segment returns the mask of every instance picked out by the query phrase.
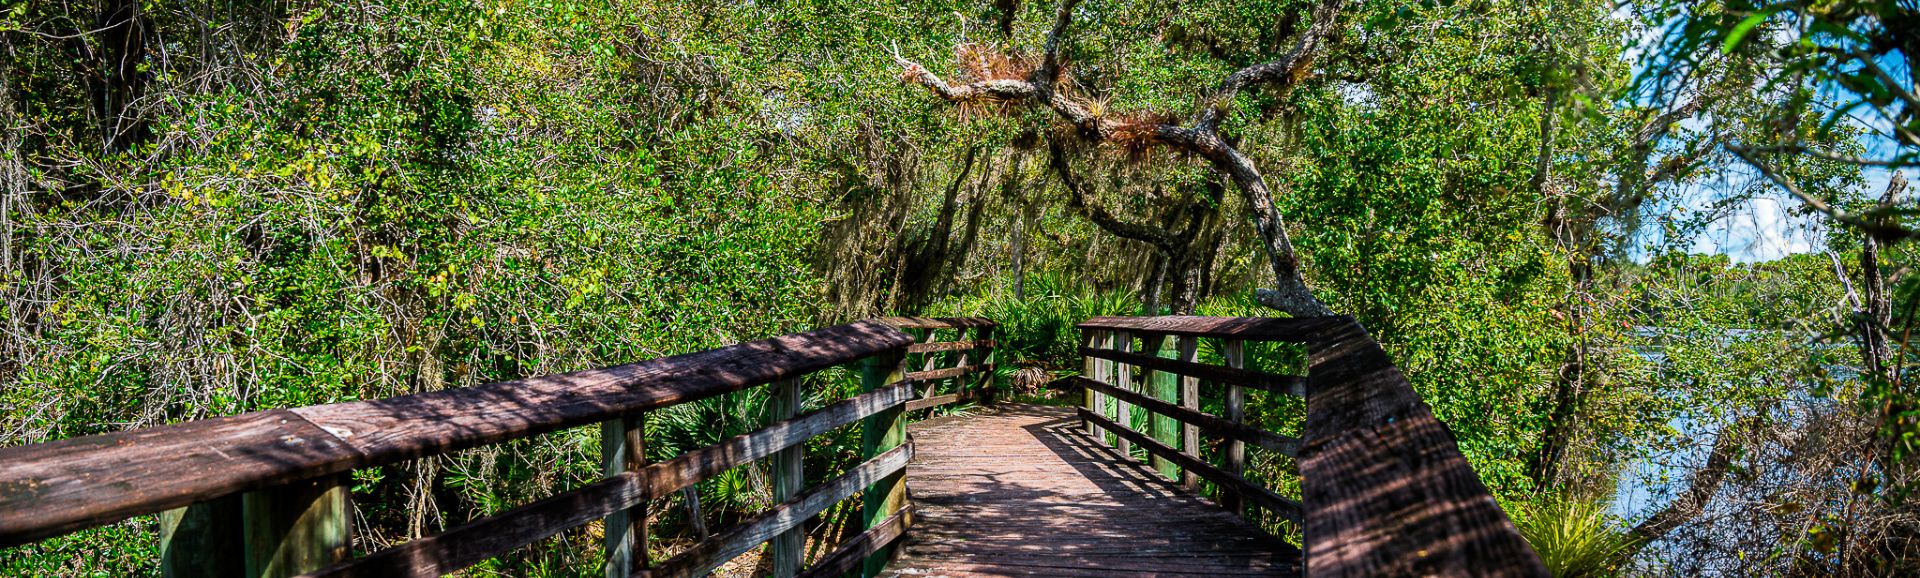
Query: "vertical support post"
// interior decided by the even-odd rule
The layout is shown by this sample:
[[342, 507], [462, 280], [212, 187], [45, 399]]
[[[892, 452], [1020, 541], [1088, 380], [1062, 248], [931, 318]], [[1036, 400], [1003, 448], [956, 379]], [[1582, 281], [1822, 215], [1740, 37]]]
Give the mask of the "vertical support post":
[[[972, 400], [972, 392], [967, 391], [967, 374], [961, 374], [950, 378], [952, 393], [959, 395], [959, 401]], [[970, 367], [971, 359], [971, 348], [960, 350], [949, 351], [946, 358], [950, 361], [948, 367]], [[967, 326], [955, 327], [954, 338], [956, 342], [965, 341], [969, 332]]]
[[289, 483], [278, 487], [248, 492], [241, 496], [241, 508], [244, 521], [244, 539], [245, 575], [251, 578], [286, 578], [313, 571], [348, 558], [350, 547], [351, 508], [347, 475], [335, 475]]
[[[914, 343], [919, 344], [937, 342], [938, 329], [912, 329], [907, 331], [914, 339]], [[932, 352], [923, 352], [918, 354], [921, 364], [919, 371], [931, 371], [937, 369], [937, 360], [939, 356]], [[921, 385], [925, 388], [917, 393], [919, 399], [930, 398], [936, 394], [936, 382], [930, 380]], [[902, 363], [910, 363], [910, 359], [905, 359]]]
[[[803, 463], [805, 440], [801, 440], [774, 454], [772, 466], [773, 502], [783, 503], [800, 493], [804, 485], [804, 470]], [[774, 537], [770, 542], [773, 578], [790, 578], [797, 574], [803, 562], [804, 530], [798, 525]], [[769, 423], [787, 420], [799, 414], [802, 401], [801, 384], [799, 378], [794, 378], [773, 383], [772, 412], [769, 418]]]
[[[643, 502], [628, 509], [612, 513], [604, 519], [604, 574], [609, 578], [626, 578], [636, 571], [648, 567], [648, 550], [647, 503]], [[645, 464], [644, 435], [644, 413], [636, 413], [620, 418], [606, 421], [601, 423], [601, 451], [603, 475], [611, 477], [629, 471], [640, 470]]]
[[[1102, 347], [1105, 332], [1100, 330], [1083, 330], [1082, 335], [1083, 346], [1092, 349], [1097, 349]], [[1099, 371], [1102, 366], [1096, 358], [1089, 356], [1083, 356], [1083, 377], [1096, 381], [1100, 381]], [[1085, 410], [1097, 414], [1101, 411], [1101, 394], [1091, 389], [1084, 389], [1084, 397]], [[1104, 440], [1099, 427], [1090, 421], [1086, 421], [1085, 425], [1088, 435], [1096, 440]]]
[[[1227, 473], [1237, 477], [1245, 478], [1245, 443], [1236, 439], [1229, 439], [1225, 449], [1224, 468]], [[1245, 398], [1244, 388], [1237, 384], [1229, 384], [1226, 391], [1225, 418], [1235, 424], [1244, 423]], [[1221, 343], [1221, 350], [1227, 367], [1240, 369], [1245, 367], [1244, 346], [1243, 341], [1236, 339], [1224, 339]], [[1244, 498], [1232, 490], [1221, 488], [1218, 500], [1222, 507], [1244, 518]]]
[[163, 578], [241, 578], [245, 571], [243, 558], [233, 554], [235, 545], [245, 542], [242, 527], [242, 498], [238, 493], [163, 512], [160, 516], [161, 536], [161, 570]]
[[[871, 459], [904, 443], [906, 438], [903, 406], [896, 406], [863, 419], [862, 432], [862, 455], [864, 459]], [[903, 470], [883, 478], [866, 488], [863, 494], [863, 529], [870, 529], [877, 526], [906, 504], [906, 490]], [[894, 350], [869, 357], [862, 362], [862, 390], [868, 392], [880, 389], [903, 378], [902, 368], [903, 350]], [[866, 578], [871, 578], [880, 574], [892, 553], [892, 546], [873, 553], [864, 560], [861, 575]], [[903, 516], [903, 522], [911, 526], [911, 516]]]
[[985, 404], [991, 404], [995, 402], [996, 366], [997, 355], [993, 343], [995, 326], [984, 326], [976, 330], [977, 350], [980, 354], [981, 366], [980, 376], [976, 381], [977, 394]]
[[[1132, 369], [1129, 365], [1113, 361], [1105, 361], [1106, 373], [1101, 381], [1127, 391], [1138, 391], [1132, 380]], [[1113, 418], [1115, 422], [1124, 426], [1137, 429], [1138, 426], [1133, 423], [1133, 407], [1129, 404], [1114, 398], [1115, 413]], [[1124, 331], [1116, 331], [1112, 333], [1110, 348], [1120, 352], [1128, 352], [1132, 350], [1134, 337], [1132, 333]], [[1120, 453], [1131, 459], [1133, 450], [1131, 442], [1115, 434], [1115, 444]]]
[[[1176, 375], [1169, 372], [1151, 370], [1146, 377], [1149, 397], [1174, 404], [1178, 402]], [[1170, 447], [1179, 447], [1178, 422], [1169, 416], [1150, 414], [1149, 435]], [[1176, 358], [1175, 346], [1166, 335], [1155, 335], [1148, 339], [1153, 355], [1166, 359]], [[1153, 468], [1170, 480], [1180, 479], [1180, 469], [1177, 464], [1157, 456], [1152, 456], [1150, 462]]]
[[[1179, 376], [1179, 407], [1198, 413], [1200, 409], [1199, 398], [1199, 379], [1191, 376]], [[1200, 459], [1199, 444], [1199, 428], [1194, 424], [1181, 422], [1181, 452], [1196, 459]], [[1197, 362], [1197, 346], [1198, 338], [1193, 336], [1179, 336], [1177, 340], [1177, 352], [1179, 360], [1187, 362]], [[1183, 471], [1181, 479], [1183, 487], [1191, 491], [1198, 491], [1200, 481], [1192, 471]]]

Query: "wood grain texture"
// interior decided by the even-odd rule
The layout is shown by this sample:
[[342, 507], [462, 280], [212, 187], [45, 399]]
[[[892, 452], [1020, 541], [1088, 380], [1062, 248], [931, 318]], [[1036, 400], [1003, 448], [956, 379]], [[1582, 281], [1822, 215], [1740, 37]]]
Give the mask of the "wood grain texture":
[[1236, 476], [1228, 475], [1222, 470], [1197, 458], [1188, 456], [1177, 449], [1141, 432], [1122, 427], [1100, 416], [1082, 414], [1083, 418], [1091, 419], [1110, 429], [1115, 434], [1129, 439], [1152, 455], [1157, 456], [1216, 485], [1232, 489], [1244, 499], [1289, 520], [1299, 522], [1301, 517], [1301, 506], [1299, 502], [1279, 495], [1267, 489]]
[[363, 458], [358, 451], [290, 411], [271, 411], [0, 449], [0, 547], [16, 545], [140, 515], [176, 508], [232, 494], [345, 471]]
[[907, 379], [915, 381], [929, 381], [961, 377], [978, 372], [985, 372], [992, 371], [992, 366], [987, 364], [978, 365], [963, 365], [939, 369], [911, 372], [905, 375]]
[[847, 473], [800, 493], [794, 497], [730, 529], [701, 542], [659, 564], [657, 568], [635, 574], [643, 578], [682, 578], [707, 575], [720, 565], [792, 529], [836, 503], [850, 497], [868, 485], [902, 470], [910, 461], [913, 446], [909, 444], [896, 447], [851, 469]]
[[769, 457], [792, 444], [881, 412], [896, 411], [911, 393], [910, 383], [898, 383], [721, 442], [636, 471], [620, 473], [605, 480], [397, 546], [316, 572], [314, 577], [426, 577], [446, 574], [580, 525], [641, 504], [652, 496], [664, 496], [725, 470]]
[[688, 402], [830, 367], [909, 345], [913, 339], [891, 326], [871, 320], [622, 366], [383, 399], [270, 411], [19, 447], [0, 449], [0, 547], [15, 545], [144, 514], [154, 513], [233, 493], [504, 441], [607, 420], [629, 413]]
[[902, 329], [948, 329], [972, 327], [994, 327], [998, 324], [991, 319], [976, 317], [884, 317], [875, 320]]
[[1253, 444], [1261, 448], [1291, 456], [1296, 455], [1300, 444], [1300, 440], [1178, 406], [1113, 386], [1077, 376], [1065, 378], [1071, 386], [1094, 389], [1110, 396], [1124, 400], [1154, 413], [1165, 415], [1183, 423], [1195, 425], [1209, 434]]
[[906, 533], [908, 526], [907, 522], [911, 506], [884, 519], [878, 525], [847, 541], [799, 574], [797, 578], [836, 578], [858, 569], [864, 559], [891, 545]]
[[1430, 576], [1547, 577], [1544, 567], [1459, 452], [1450, 430], [1436, 419], [1377, 343], [1351, 318], [1335, 318], [1309, 342], [1310, 361], [1306, 442], [1297, 460], [1304, 480], [1303, 499], [1306, 508], [1307, 568], [1315, 577]]
[[935, 418], [911, 426], [918, 451], [906, 474], [915, 498], [912, 532], [902, 541], [901, 554], [883, 575], [892, 577], [1039, 576], [1126, 577], [1167, 576], [1299, 576], [1298, 551], [1124, 457], [1084, 433], [1073, 409], [1008, 403], [996, 406], [970, 418]]
[[[608, 578], [627, 578], [635, 567], [647, 567], [648, 531], [646, 505], [644, 501], [631, 508], [617, 511], [605, 518], [603, 524], [604, 575]], [[645, 468], [644, 428], [645, 414], [635, 414], [601, 423], [601, 445], [602, 475], [613, 476]]]
[[[1222, 471], [1235, 476], [1245, 476], [1245, 442], [1240, 439], [1230, 439], [1223, 451]], [[1226, 421], [1236, 425], [1244, 423], [1245, 405], [1245, 391], [1243, 386], [1228, 384], [1224, 403]], [[1236, 339], [1223, 339], [1220, 343], [1220, 352], [1227, 367], [1244, 368], [1244, 343]], [[1223, 488], [1218, 496], [1222, 507], [1234, 513], [1244, 515], [1244, 500], [1235, 492]], [[1285, 453], [1290, 456], [1297, 456], [1297, 445], [1293, 452]]]
[[873, 354], [909, 345], [913, 339], [890, 326], [874, 321], [861, 322], [740, 344], [703, 352], [650, 360], [629, 365], [376, 400], [308, 407], [292, 410], [366, 454], [359, 467], [375, 466], [588, 424], [631, 413], [690, 402], [855, 361]]
[[[903, 473], [883, 478], [869, 486], [862, 492], [862, 528], [873, 529], [906, 506], [908, 497]], [[899, 446], [907, 440], [906, 423], [904, 407], [877, 412], [862, 421], [861, 456], [870, 459]], [[900, 378], [904, 371], [904, 353], [876, 355], [862, 362], [861, 389], [869, 391]], [[892, 547], [882, 547], [862, 560], [861, 576], [869, 578], [878, 574], [892, 554]]]
[[[805, 439], [774, 453], [769, 462], [769, 470], [772, 475], [772, 499], [778, 503], [785, 503], [798, 495], [805, 483], [804, 459]], [[768, 541], [773, 578], [791, 578], [798, 573], [804, 558], [804, 531], [796, 525], [776, 534]], [[804, 399], [800, 381], [790, 379], [777, 382], [772, 386], [772, 419], [779, 420], [789, 419], [799, 411]]]
[[1298, 396], [1305, 395], [1305, 377], [1274, 374], [1250, 370], [1212, 365], [1116, 350], [1082, 347], [1079, 353], [1087, 357], [1115, 361], [1156, 371], [1197, 378], [1223, 384], [1234, 384], [1261, 390]]
[[992, 340], [982, 338], [973, 340], [942, 342], [920, 343], [908, 346], [907, 353], [913, 353], [939, 352], [990, 348], [997, 344]]
[[943, 406], [961, 401], [967, 399], [971, 399], [970, 395], [963, 393], [957, 393], [953, 394], [946, 394], [909, 401], [905, 406], [906, 411], [915, 411]]
[[1120, 330], [1167, 335], [1184, 335], [1266, 341], [1304, 342], [1315, 332], [1328, 325], [1327, 318], [1210, 317], [1198, 316], [1160, 316], [1156, 317], [1095, 317], [1076, 326], [1081, 329]]
[[649, 497], [640, 472], [629, 472], [453, 528], [434, 535], [415, 539], [361, 558], [340, 563], [302, 576], [306, 578], [427, 578], [445, 575], [588, 522], [628, 508]]
[[242, 495], [244, 566], [249, 578], [287, 578], [318, 569], [345, 559], [350, 555], [351, 533], [354, 511], [350, 501], [350, 480], [345, 473], [318, 478], [298, 481], [267, 489], [251, 491]]

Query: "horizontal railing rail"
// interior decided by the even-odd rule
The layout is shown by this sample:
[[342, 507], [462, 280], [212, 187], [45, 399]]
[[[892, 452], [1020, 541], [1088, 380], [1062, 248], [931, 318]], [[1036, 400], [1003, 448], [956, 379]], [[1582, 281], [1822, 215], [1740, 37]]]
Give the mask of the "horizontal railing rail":
[[[627, 365], [383, 399], [269, 411], [33, 445], [0, 449], [0, 546], [17, 545], [146, 514], [162, 513], [162, 569], [170, 575], [237, 576], [435, 576], [446, 574], [593, 521], [605, 520], [608, 576], [698, 576], [748, 550], [767, 543], [777, 576], [794, 576], [802, 570], [802, 523], [836, 503], [862, 492], [864, 533], [844, 543], [809, 571], [873, 563], [905, 530], [905, 492], [902, 472], [913, 451], [905, 441], [903, 414], [916, 388], [899, 363], [915, 339], [889, 324], [871, 320]], [[344, 473], [596, 423], [600, 423], [606, 479], [351, 560], [351, 511]], [[763, 460], [771, 465], [776, 506], [655, 565], [647, 560], [646, 504], [731, 468]], [[644, 463], [643, 413], [771, 383], [775, 417], [766, 427], [657, 463]], [[863, 462], [819, 486], [803, 489], [803, 451], [808, 438], [861, 422]], [[801, 414], [801, 377], [820, 370], [861, 361], [862, 394]]]
[[[1282, 319], [1169, 316], [1096, 318], [1082, 324], [1084, 375], [1062, 382], [1086, 392], [1080, 416], [1096, 440], [1113, 434], [1113, 443], [1130, 456], [1134, 445], [1144, 449], [1161, 472], [1195, 489], [1200, 478], [1216, 485], [1220, 504], [1239, 515], [1248, 502], [1301, 525], [1307, 574], [1317, 577], [1404, 575], [1477, 576], [1547, 576], [1545, 568], [1459, 452], [1450, 430], [1438, 421], [1378, 344], [1351, 318]], [[1245, 387], [1305, 397], [1306, 414], [1302, 440], [1267, 432], [1244, 423]], [[1303, 490], [1299, 501], [1282, 496], [1245, 479], [1245, 444], [1296, 457]], [[1308, 364], [1305, 377], [1246, 370], [1245, 346], [1250, 340], [1305, 344]], [[1223, 417], [1201, 413], [1199, 383], [1204, 381], [1225, 387]], [[1226, 440], [1218, 466], [1202, 458], [1198, 450], [1201, 431]], [[1201, 364], [1196, 358], [1198, 339], [1217, 339], [1224, 365]], [[1149, 414], [1146, 433], [1135, 430], [1128, 417], [1136, 406]], [[1143, 369], [1143, 384], [1134, 383], [1130, 366]]]
[[[902, 330], [914, 337], [915, 343], [907, 347], [907, 366], [921, 368], [906, 374], [907, 379], [924, 384], [918, 398], [908, 402], [907, 411], [914, 411], [970, 401], [992, 402], [996, 342], [993, 335], [999, 324], [989, 319], [976, 317], [889, 317], [878, 320]], [[942, 384], [949, 384], [945, 393], [940, 393]]]

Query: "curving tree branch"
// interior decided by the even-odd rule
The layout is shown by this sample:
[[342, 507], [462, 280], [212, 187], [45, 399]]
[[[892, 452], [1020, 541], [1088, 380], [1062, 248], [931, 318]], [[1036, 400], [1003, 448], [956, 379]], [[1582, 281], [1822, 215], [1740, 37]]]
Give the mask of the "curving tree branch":
[[1301, 276], [1299, 262], [1269, 188], [1257, 166], [1217, 133], [1219, 121], [1241, 90], [1258, 85], [1281, 91], [1289, 90], [1303, 80], [1313, 57], [1333, 31], [1346, 0], [1324, 0], [1313, 9], [1312, 24], [1300, 33], [1293, 50], [1275, 60], [1236, 71], [1223, 80], [1220, 89], [1202, 103], [1189, 126], [1113, 119], [1096, 114], [1088, 104], [1057, 88], [1063, 67], [1060, 55], [1078, 0], [1065, 0], [1058, 6], [1055, 22], [1044, 47], [1040, 66], [1026, 80], [987, 79], [961, 84], [949, 83], [919, 64], [895, 54], [904, 80], [921, 85], [940, 98], [955, 104], [988, 103], [1043, 105], [1075, 128], [1082, 137], [1095, 142], [1123, 141], [1158, 146], [1196, 155], [1232, 180], [1247, 204], [1274, 273], [1277, 288], [1260, 292], [1261, 303], [1300, 316], [1331, 316], [1331, 310], [1314, 297]]

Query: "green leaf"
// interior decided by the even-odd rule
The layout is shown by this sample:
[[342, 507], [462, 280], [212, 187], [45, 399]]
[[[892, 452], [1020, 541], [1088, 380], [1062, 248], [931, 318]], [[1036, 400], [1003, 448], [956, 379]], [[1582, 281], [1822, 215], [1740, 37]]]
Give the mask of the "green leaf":
[[1744, 38], [1753, 29], [1773, 14], [1773, 10], [1765, 10], [1751, 15], [1744, 19], [1730, 30], [1724, 42], [1721, 50], [1723, 54], [1730, 53]]

